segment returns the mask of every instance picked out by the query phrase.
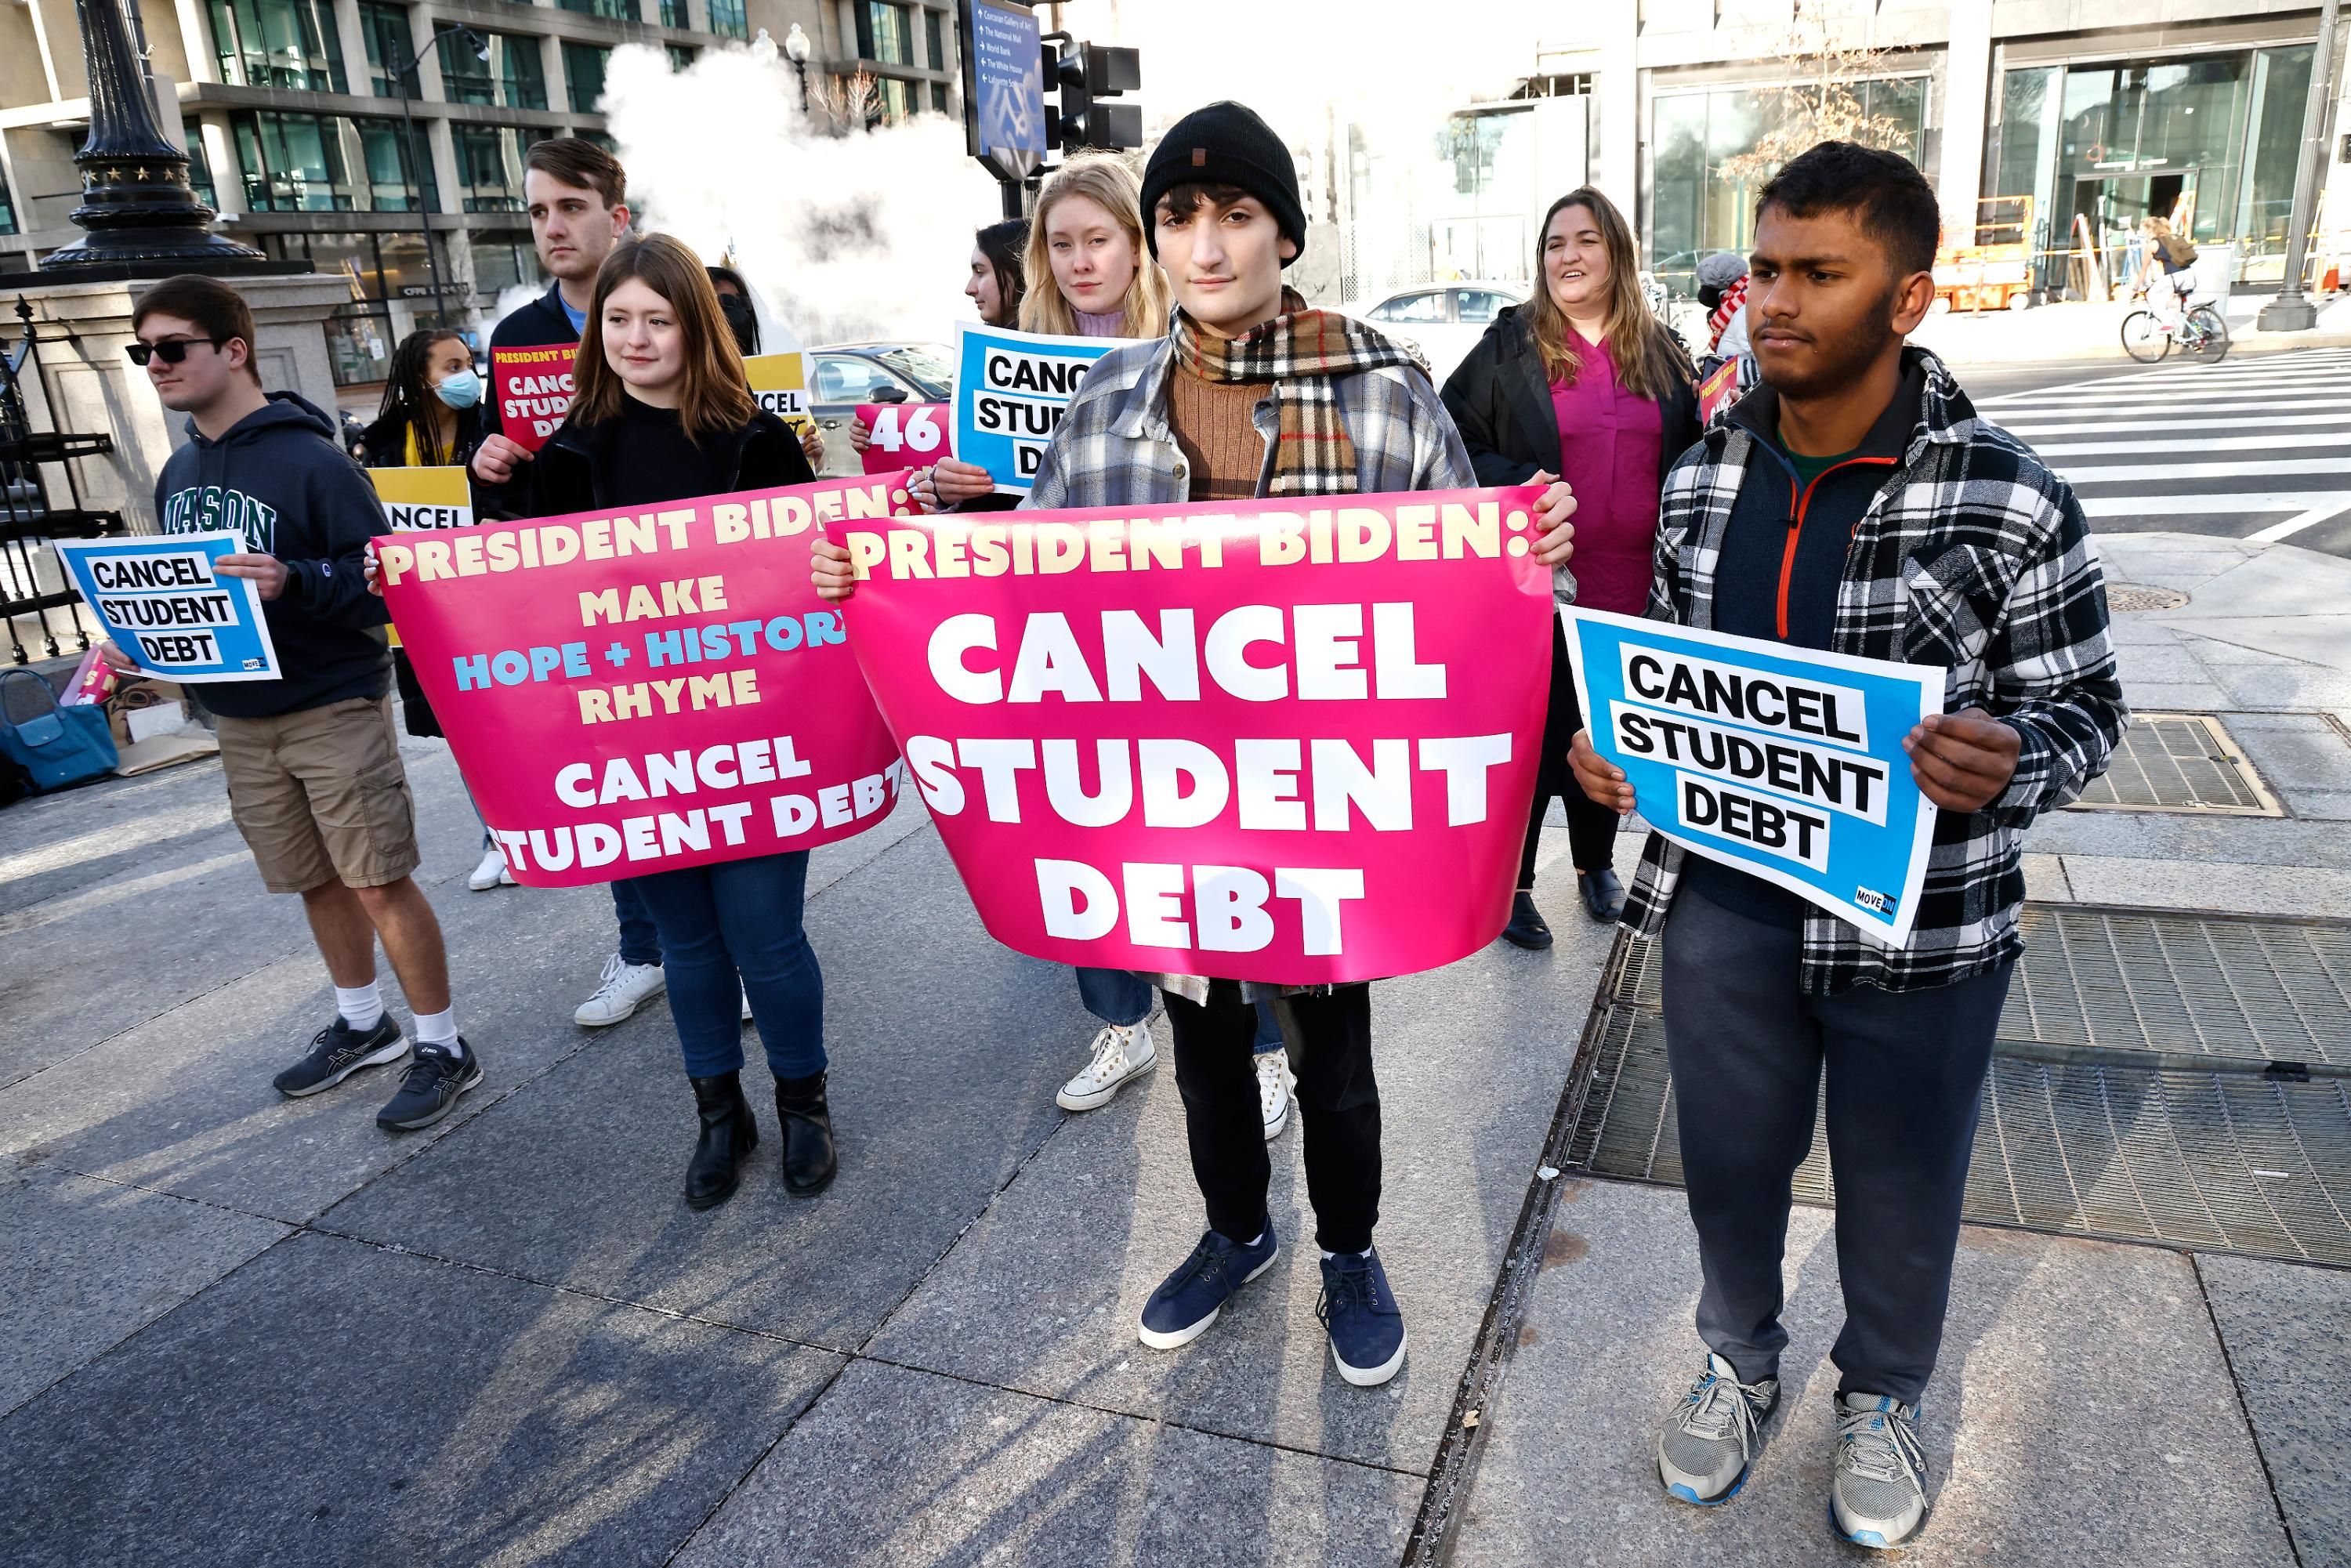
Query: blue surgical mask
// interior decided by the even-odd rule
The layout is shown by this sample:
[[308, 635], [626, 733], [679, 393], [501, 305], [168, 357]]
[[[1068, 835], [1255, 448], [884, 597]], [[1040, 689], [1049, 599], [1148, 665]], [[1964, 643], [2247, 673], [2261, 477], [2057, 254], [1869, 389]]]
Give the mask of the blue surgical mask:
[[471, 409], [480, 402], [484, 385], [477, 372], [469, 366], [444, 378], [434, 386], [435, 394], [447, 407], [457, 410]]

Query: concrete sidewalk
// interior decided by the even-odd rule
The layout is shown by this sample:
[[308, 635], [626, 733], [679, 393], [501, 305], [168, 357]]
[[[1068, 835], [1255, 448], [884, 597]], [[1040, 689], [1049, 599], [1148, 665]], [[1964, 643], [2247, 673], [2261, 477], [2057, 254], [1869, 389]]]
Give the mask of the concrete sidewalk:
[[[664, 1006], [595, 1035], [569, 1022], [613, 936], [603, 890], [465, 892], [476, 831], [444, 748], [411, 743], [432, 897], [449, 934], [462, 1022], [490, 1075], [447, 1124], [405, 1139], [375, 1129], [382, 1073], [303, 1103], [280, 1100], [266, 1082], [331, 1009], [296, 902], [261, 894], [211, 761], [20, 804], [0, 816], [0, 1560], [14, 1564], [671, 1563], [1385, 1563], [1403, 1553], [1573, 1058], [1611, 935], [1582, 919], [1554, 829], [1539, 894], [1562, 938], [1545, 956], [1495, 948], [1375, 991], [1387, 1166], [1380, 1241], [1413, 1336], [1406, 1372], [1376, 1392], [1341, 1384], [1324, 1352], [1295, 1127], [1273, 1145], [1283, 1260], [1196, 1345], [1163, 1356], [1134, 1341], [1133, 1314], [1201, 1225], [1168, 1072], [1080, 1118], [1051, 1103], [1092, 1030], [1065, 971], [1011, 956], [987, 937], [918, 806], [814, 860], [809, 924], [824, 961], [842, 1178], [817, 1201], [788, 1201], [768, 1162], [730, 1205], [696, 1216], [676, 1196], [693, 1117]], [[1921, 1561], [2351, 1563], [2346, 1274], [2010, 1231], [1970, 1231], [1949, 1354], [1929, 1404], [1940, 1493]], [[1750, 1498], [1710, 1514], [1666, 1504], [1643, 1466], [1656, 1421], [1694, 1368], [1694, 1265], [1677, 1193], [1570, 1177], [1468, 1508], [1456, 1562], [1808, 1562], [1839, 1554], [1820, 1521], [1834, 1260], [1822, 1211], [1797, 1217], [1791, 1397]], [[2035, 896], [2271, 911], [2351, 910], [2348, 564], [2294, 548], [2153, 535], [2101, 538], [2112, 579], [2188, 592], [2178, 611], [2116, 618], [2136, 706], [2218, 711], [2292, 813], [2269, 821], [2067, 811], [2033, 831]]]

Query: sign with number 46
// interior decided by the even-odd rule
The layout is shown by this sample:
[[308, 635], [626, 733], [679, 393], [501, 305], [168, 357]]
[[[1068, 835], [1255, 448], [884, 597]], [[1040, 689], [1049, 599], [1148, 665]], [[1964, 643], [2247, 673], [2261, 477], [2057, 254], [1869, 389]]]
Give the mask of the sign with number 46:
[[871, 432], [870, 443], [863, 455], [863, 472], [880, 474], [925, 465], [949, 455], [947, 442], [948, 405], [942, 403], [884, 403], [858, 405], [856, 413]]

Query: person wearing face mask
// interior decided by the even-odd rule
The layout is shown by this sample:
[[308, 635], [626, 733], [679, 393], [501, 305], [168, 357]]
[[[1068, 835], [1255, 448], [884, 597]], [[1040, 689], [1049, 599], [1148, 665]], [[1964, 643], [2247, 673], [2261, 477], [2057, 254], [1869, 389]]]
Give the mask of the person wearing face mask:
[[[575, 368], [576, 399], [566, 423], [528, 465], [528, 516], [645, 507], [731, 491], [810, 483], [815, 476], [800, 446], [778, 417], [758, 408], [716, 294], [698, 258], [678, 240], [660, 235], [622, 242], [600, 267]], [[837, 1169], [827, 1102], [820, 968], [801, 925], [809, 852], [799, 851], [660, 872], [629, 879], [654, 922], [665, 961], [671, 1006], [701, 1124], [686, 1176], [685, 1201], [699, 1210], [732, 1196], [758, 1133], [738, 1079], [743, 1063], [740, 1000], [747, 996], [775, 1079], [775, 1103], [782, 1129], [784, 1186], [795, 1197], [823, 1191]]]
[[[417, 329], [402, 341], [392, 356], [378, 415], [366, 429], [360, 443], [364, 465], [370, 468], [456, 465], [465, 464], [484, 435], [480, 406], [485, 384], [475, 368], [472, 350], [459, 332], [444, 328]], [[400, 695], [403, 726], [411, 736], [437, 739], [444, 733], [414, 673], [413, 663], [394, 636], [392, 652], [394, 683]], [[502, 853], [485, 823], [480, 861], [468, 878], [468, 887], [478, 892], [515, 883]]]
[[[1579, 501], [1574, 548], [1576, 601], [1588, 608], [1639, 616], [1646, 607], [1664, 476], [1699, 434], [1691, 369], [1675, 340], [1641, 296], [1632, 232], [1609, 198], [1587, 185], [1552, 203], [1541, 230], [1536, 265], [1542, 286], [1528, 302], [1502, 312], [1447, 382], [1442, 392], [1482, 486], [1568, 481]], [[1565, 639], [1553, 620], [1549, 705], [1537, 786], [1522, 853], [1518, 893], [1503, 938], [1524, 949], [1547, 949], [1554, 940], [1532, 897], [1541, 830], [1552, 796], [1562, 801], [1581, 899], [1594, 922], [1614, 921], [1625, 896], [1614, 868], [1616, 815], [1585, 797], [1568, 765], [1569, 744], [1582, 725]]]
[[[759, 354], [761, 339], [757, 315], [748, 286], [741, 275], [730, 267], [715, 266], [705, 268], [717, 297], [721, 312], [741, 354], [747, 358]], [[820, 469], [824, 461], [825, 450], [823, 437], [811, 420], [798, 432], [801, 447], [812, 468]]]

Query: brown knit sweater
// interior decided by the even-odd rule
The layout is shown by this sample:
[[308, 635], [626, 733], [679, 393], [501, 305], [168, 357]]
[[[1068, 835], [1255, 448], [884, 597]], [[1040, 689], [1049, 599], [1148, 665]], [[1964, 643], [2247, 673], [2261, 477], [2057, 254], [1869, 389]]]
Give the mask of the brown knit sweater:
[[1254, 408], [1271, 392], [1272, 383], [1232, 384], [1207, 381], [1184, 364], [1180, 354], [1169, 381], [1169, 427], [1190, 469], [1189, 500], [1219, 502], [1254, 497], [1266, 454], [1266, 442], [1251, 423]]

